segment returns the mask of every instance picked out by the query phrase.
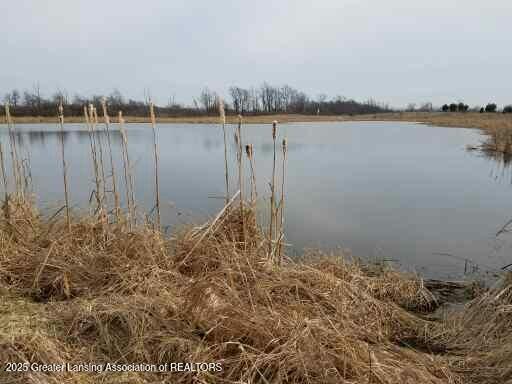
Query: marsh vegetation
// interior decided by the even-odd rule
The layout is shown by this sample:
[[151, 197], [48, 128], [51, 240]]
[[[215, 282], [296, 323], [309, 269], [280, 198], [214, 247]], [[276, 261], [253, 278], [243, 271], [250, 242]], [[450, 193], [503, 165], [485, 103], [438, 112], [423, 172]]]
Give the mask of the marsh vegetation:
[[[64, 205], [50, 215], [42, 215], [34, 201], [30, 162], [17, 140], [16, 127], [6, 109], [9, 142], [2, 141], [1, 173], [4, 189], [0, 230], [0, 361], [47, 363], [66, 362], [122, 363], [217, 362], [223, 367], [221, 372], [199, 371], [176, 373], [135, 372], [115, 373], [90, 373], [0, 372], [0, 380], [56, 383], [65, 382], [148, 383], [157, 381], [173, 383], [505, 383], [512, 380], [511, 281], [506, 276], [491, 291], [473, 291], [474, 300], [462, 310], [439, 320], [428, 316], [443, 302], [419, 277], [376, 266], [362, 264], [341, 253], [308, 252], [300, 261], [287, 257], [283, 219], [286, 197], [287, 144], [277, 123], [267, 127], [272, 156], [272, 180], [265, 193], [271, 195], [267, 228], [257, 221], [254, 148], [244, 146], [243, 120], [236, 126], [236, 191], [227, 184], [221, 210], [203, 225], [176, 228], [168, 235], [161, 230], [160, 205], [159, 131], [154, 112], [150, 110], [153, 145], [151, 177], [153, 184], [154, 208], [144, 212], [133, 191], [136, 180], [127, 150], [130, 140], [120, 115], [121, 142], [108, 139], [112, 131], [107, 104], [102, 105], [102, 119], [107, 136], [96, 135], [101, 120], [94, 106], [83, 109], [88, 129], [93, 191], [87, 212], [73, 210], [73, 194], [68, 191], [68, 152], [63, 138], [59, 154]], [[65, 116], [59, 108], [60, 135], [64, 138]], [[112, 156], [121, 153], [123, 168], [117, 168]], [[243, 173], [245, 163], [250, 162], [251, 173]], [[246, 183], [252, 193], [244, 194]]]

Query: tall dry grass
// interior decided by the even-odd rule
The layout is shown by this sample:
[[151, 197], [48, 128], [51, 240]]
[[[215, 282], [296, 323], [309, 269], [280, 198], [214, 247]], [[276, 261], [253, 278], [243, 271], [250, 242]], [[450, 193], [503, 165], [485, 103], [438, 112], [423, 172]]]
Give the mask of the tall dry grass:
[[222, 126], [224, 146], [224, 150], [225, 184], [226, 189], [225, 200], [225, 204], [229, 204], [228, 203], [230, 199], [229, 190], [229, 182], [228, 163], [227, 146], [226, 123], [226, 118], [224, 105], [224, 101], [221, 99], [219, 99], [219, 105], [220, 123]]
[[58, 108], [58, 118], [60, 127], [61, 159], [62, 163], [63, 181], [65, 202], [66, 216], [66, 220], [69, 232], [71, 229], [70, 206], [69, 193], [68, 189], [69, 187], [67, 173], [67, 166], [65, 153], [64, 132], [64, 117], [62, 101], [60, 101]]
[[107, 108], [106, 99], [107, 98], [103, 97], [101, 103], [106, 131], [107, 142], [109, 155], [110, 163], [112, 190], [113, 195], [114, 199], [114, 215], [117, 222], [121, 221], [120, 199], [118, 190], [117, 185], [117, 181], [113, 156], [112, 145], [111, 141], [110, 128], [110, 119]]
[[152, 102], [150, 102], [149, 107], [150, 118], [152, 131], [153, 135], [154, 153], [154, 167], [155, 189], [155, 198], [156, 220], [156, 227], [159, 231], [161, 227], [160, 197], [159, 174], [159, 157], [158, 152], [156, 124], [156, 119], [154, 111], [154, 106]]

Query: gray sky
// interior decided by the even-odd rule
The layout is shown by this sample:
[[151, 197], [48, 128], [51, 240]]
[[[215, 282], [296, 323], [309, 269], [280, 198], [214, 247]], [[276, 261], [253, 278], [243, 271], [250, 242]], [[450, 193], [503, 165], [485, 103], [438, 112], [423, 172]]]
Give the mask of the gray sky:
[[341, 95], [362, 100], [372, 97], [395, 106], [431, 101], [435, 104], [463, 100], [471, 106], [491, 101], [501, 104], [512, 103], [511, 80], [512, 56], [510, 49], [512, 30], [512, 2], [508, 0], [260, 0], [254, 1], [136, 0], [0, 0], [2, 55], [0, 66], [0, 94], [15, 88], [30, 88], [37, 80], [47, 96], [58, 88], [65, 89], [71, 94], [109, 93], [117, 87], [125, 96], [142, 99], [146, 87], [158, 103], [165, 103], [173, 93], [177, 102], [190, 103], [204, 85], [227, 96], [227, 86], [235, 84], [242, 86], [258, 85], [265, 80], [276, 85], [287, 84], [302, 90], [314, 97], [323, 92], [330, 96]]

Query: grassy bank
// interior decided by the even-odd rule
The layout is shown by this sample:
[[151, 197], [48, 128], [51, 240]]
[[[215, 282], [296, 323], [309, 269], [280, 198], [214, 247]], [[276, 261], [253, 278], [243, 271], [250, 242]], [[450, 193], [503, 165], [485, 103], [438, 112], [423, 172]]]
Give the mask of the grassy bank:
[[[494, 113], [484, 113], [484, 114], [469, 112], [465, 113], [455, 113], [433, 112], [429, 113], [417, 112], [397, 112], [395, 113], [367, 114], [363, 115], [312, 115], [290, 114], [264, 115], [244, 116], [244, 123], [254, 123], [261, 124], [272, 123], [275, 119], [281, 123], [296, 122], [318, 122], [341, 121], [398, 121], [421, 122], [439, 126], [473, 128], [489, 129], [500, 128], [508, 128], [512, 129], [512, 115], [508, 114]], [[218, 116], [207, 116], [200, 115], [191, 117], [172, 117], [158, 116], [159, 122], [168, 123], [200, 123], [216, 124], [219, 120]], [[15, 117], [16, 122], [25, 124], [36, 123], [57, 123], [57, 118], [39, 117]], [[129, 123], [150, 123], [149, 117], [142, 117], [124, 116], [125, 121]], [[66, 121], [72, 123], [85, 123], [84, 117], [68, 117]], [[238, 123], [238, 116], [228, 115], [226, 118], [228, 123]], [[117, 122], [116, 117], [111, 120]]]
[[[512, 332], [512, 280], [475, 299], [463, 312], [440, 321], [429, 320], [427, 316], [437, 305], [434, 295], [427, 290], [420, 279], [384, 269], [369, 268], [336, 255], [311, 254], [302, 262], [285, 261], [280, 265], [270, 262], [265, 246], [260, 246], [264, 235], [255, 225], [245, 229], [249, 241], [241, 244], [242, 230], [239, 209], [228, 210], [214, 230], [197, 245], [207, 226], [185, 229], [167, 238], [145, 225], [133, 230], [122, 224], [107, 224], [94, 217], [73, 217], [70, 228], [63, 218], [44, 219], [30, 206], [10, 202], [9, 217], [0, 219], [0, 361], [45, 364], [64, 362], [76, 363], [161, 364], [176, 362], [204, 362], [221, 364], [222, 371], [148, 373], [132, 372], [88, 373], [0, 372], [0, 382], [49, 383], [154, 383], [464, 383], [509, 383], [512, 378]], [[247, 222], [253, 214], [247, 209], [244, 213]]]

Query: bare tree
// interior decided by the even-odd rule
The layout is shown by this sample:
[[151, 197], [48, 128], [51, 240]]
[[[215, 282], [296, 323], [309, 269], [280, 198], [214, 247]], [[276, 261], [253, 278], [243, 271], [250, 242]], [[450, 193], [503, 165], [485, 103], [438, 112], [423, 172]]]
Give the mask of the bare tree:
[[217, 111], [218, 99], [217, 93], [210, 91], [207, 87], [202, 90], [202, 91], [199, 97], [199, 101], [202, 106], [207, 113], [209, 113]]
[[38, 115], [42, 114], [41, 113], [41, 108], [42, 100], [40, 86], [39, 82], [36, 82], [34, 85], [34, 93], [37, 110]]
[[13, 89], [11, 93], [11, 104], [12, 104], [14, 108], [16, 108], [20, 100], [20, 96], [21, 97], [19, 92], [17, 89]]

